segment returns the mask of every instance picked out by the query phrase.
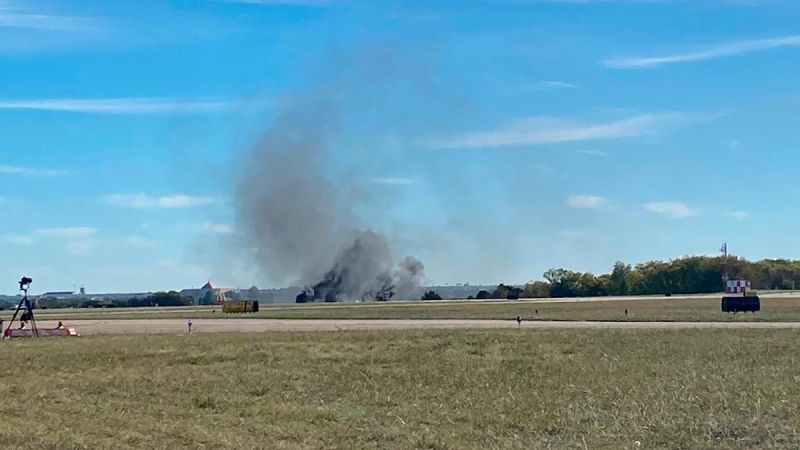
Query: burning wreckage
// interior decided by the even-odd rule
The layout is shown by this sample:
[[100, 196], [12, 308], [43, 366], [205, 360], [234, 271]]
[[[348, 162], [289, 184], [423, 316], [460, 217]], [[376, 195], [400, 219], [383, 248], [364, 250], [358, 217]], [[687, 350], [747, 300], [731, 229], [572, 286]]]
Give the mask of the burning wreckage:
[[353, 300], [370, 301], [387, 301], [398, 295], [402, 297], [411, 294], [419, 285], [424, 269], [423, 263], [410, 255], [393, 268], [391, 253], [384, 236], [371, 231], [366, 231], [361, 233], [352, 245], [338, 257], [333, 267], [326, 273], [322, 280], [312, 286], [306, 286], [303, 292], [296, 296], [296, 303], [302, 303], [319, 301], [334, 302]]

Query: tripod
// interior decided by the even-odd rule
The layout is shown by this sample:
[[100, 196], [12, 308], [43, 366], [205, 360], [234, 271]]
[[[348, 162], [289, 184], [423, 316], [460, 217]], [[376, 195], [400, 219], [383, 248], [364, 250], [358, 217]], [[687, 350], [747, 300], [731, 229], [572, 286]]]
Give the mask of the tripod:
[[21, 310], [23, 310], [20, 320], [21, 322], [30, 321], [32, 329], [32, 337], [38, 337], [38, 332], [31, 303], [28, 297], [28, 289], [33, 279], [24, 276], [19, 282], [20, 290], [24, 292], [24, 296], [20, 301], [10, 321], [8, 326], [4, 332], [2, 338], [11, 337], [10, 329]]

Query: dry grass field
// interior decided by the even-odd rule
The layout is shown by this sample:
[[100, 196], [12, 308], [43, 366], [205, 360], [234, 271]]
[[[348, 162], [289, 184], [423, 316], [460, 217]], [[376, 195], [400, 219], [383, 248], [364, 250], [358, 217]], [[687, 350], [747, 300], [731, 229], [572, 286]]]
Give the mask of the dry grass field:
[[[222, 314], [219, 306], [212, 307], [155, 308], [43, 310], [37, 312], [37, 317], [47, 320], [94, 319], [181, 319], [258, 318], [281, 319], [512, 319], [520, 314], [526, 320], [563, 321], [800, 321], [800, 297], [762, 297], [762, 312], [732, 315], [720, 311], [720, 298], [706, 298], [593, 301], [589, 299], [564, 303], [534, 301], [500, 302], [466, 301], [397, 303], [313, 304], [263, 305], [260, 312], [255, 314]], [[5, 310], [0, 317], [7, 319], [11, 313]]]
[[258, 448], [425, 449], [496, 448], [539, 449], [700, 449], [797, 448], [800, 444], [798, 332], [787, 330], [511, 330], [453, 330], [132, 336], [101, 336], [0, 342], [0, 391], [6, 401], [0, 405], [0, 447], [20, 449], [241, 449]]

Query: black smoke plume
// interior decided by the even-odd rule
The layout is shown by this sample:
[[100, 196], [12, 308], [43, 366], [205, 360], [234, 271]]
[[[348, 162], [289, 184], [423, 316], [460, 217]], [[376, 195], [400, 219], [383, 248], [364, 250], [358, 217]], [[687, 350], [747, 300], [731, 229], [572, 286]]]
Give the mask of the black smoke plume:
[[396, 264], [386, 235], [362, 227], [353, 211], [359, 198], [357, 181], [350, 178], [334, 180], [329, 172], [331, 168], [331, 143], [338, 130], [339, 116], [335, 99], [325, 95], [286, 98], [268, 129], [243, 161], [243, 175], [237, 188], [236, 203], [237, 225], [263, 275], [277, 283], [290, 283], [304, 287], [304, 291], [296, 298], [297, 302], [318, 301], [388, 300], [394, 298], [408, 298], [420, 284], [424, 270], [423, 264], [411, 256]]
[[321, 281], [305, 289], [295, 300], [300, 303], [322, 300], [327, 302], [346, 301], [351, 299], [386, 301], [391, 300], [397, 293], [408, 294], [418, 286], [424, 267], [420, 261], [410, 256], [392, 269], [391, 264], [392, 260], [391, 252], [384, 236], [369, 230], [361, 233], [349, 248], [344, 251], [336, 261], [332, 269], [327, 272]]

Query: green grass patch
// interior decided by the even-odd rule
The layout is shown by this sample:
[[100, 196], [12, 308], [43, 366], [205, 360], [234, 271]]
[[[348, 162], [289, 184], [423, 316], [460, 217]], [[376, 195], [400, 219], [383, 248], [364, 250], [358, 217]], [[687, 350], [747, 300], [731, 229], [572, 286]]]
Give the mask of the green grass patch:
[[[512, 319], [521, 314], [525, 320], [601, 321], [800, 321], [800, 298], [762, 298], [762, 312], [735, 315], [721, 312], [721, 297], [715, 298], [629, 300], [602, 301], [582, 300], [577, 303], [558, 303], [535, 301], [499, 302], [467, 301], [443, 302], [336, 304], [276, 305], [264, 305], [258, 314], [222, 314], [220, 307], [193, 307], [162, 309], [157, 308], [137, 309], [119, 309], [43, 310], [36, 313], [41, 320], [102, 319], [206, 318], [332, 319]], [[10, 317], [7, 311], [2, 317]]]
[[4, 448], [69, 450], [87, 448], [148, 449], [334, 448], [383, 449], [419, 448], [620, 449], [792, 448], [800, 446], [800, 427], [797, 332], [746, 330], [524, 330], [276, 333], [175, 336], [109, 336], [0, 342], [0, 392], [6, 401], [0, 405], [0, 440]]

